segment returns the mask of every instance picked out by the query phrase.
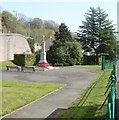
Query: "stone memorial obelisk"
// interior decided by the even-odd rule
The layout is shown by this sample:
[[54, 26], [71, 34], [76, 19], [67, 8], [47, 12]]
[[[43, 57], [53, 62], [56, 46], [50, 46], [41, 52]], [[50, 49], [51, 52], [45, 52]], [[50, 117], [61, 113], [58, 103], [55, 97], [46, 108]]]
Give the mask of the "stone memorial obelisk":
[[45, 45], [45, 39], [44, 41], [45, 36], [43, 35], [42, 47], [41, 50], [40, 57], [40, 61], [36, 64], [38, 67], [42, 67], [51, 68], [53, 66], [49, 65], [49, 64], [46, 59]]

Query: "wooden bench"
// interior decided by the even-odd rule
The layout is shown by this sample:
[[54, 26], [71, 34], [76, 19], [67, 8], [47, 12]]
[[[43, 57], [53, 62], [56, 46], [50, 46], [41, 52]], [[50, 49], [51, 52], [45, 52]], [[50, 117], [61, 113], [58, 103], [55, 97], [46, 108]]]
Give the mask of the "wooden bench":
[[10, 70], [15, 70], [20, 71], [20, 67], [18, 66], [5, 66], [7, 67], [7, 71]]
[[31, 69], [34, 73], [35, 71], [35, 67], [31, 66], [21, 66], [21, 72], [24, 72], [26, 70], [30, 70], [31, 72]]
[[55, 63], [54, 66], [63, 66], [63, 64], [59, 63]]

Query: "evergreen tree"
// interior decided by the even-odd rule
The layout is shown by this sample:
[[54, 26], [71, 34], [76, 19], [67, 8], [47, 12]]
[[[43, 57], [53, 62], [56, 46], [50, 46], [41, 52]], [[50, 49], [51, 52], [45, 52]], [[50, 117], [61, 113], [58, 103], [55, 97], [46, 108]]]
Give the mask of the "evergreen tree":
[[59, 27], [59, 31], [57, 32], [55, 32], [55, 39], [52, 46], [51, 46], [49, 51], [47, 53], [48, 62], [53, 63], [53, 64], [56, 63], [62, 63], [66, 65], [70, 65], [79, 64], [81, 61], [82, 54], [81, 53], [81, 46], [78, 42], [73, 39], [70, 32], [67, 27], [64, 23], [60, 23], [62, 24]]
[[99, 53], [108, 53], [110, 57], [111, 60], [114, 57], [115, 53], [115, 41], [114, 30], [114, 26], [110, 20], [108, 18], [107, 20], [108, 14], [106, 14], [104, 10], [99, 7], [96, 9], [92, 7], [88, 10], [88, 11], [85, 16], [85, 21], [82, 21], [83, 25], [81, 26], [79, 26], [79, 32], [77, 34], [79, 38], [79, 41], [81, 41], [83, 45], [84, 49], [87, 48], [93, 48], [96, 54], [97, 58], [97, 65], [99, 62], [98, 63]]

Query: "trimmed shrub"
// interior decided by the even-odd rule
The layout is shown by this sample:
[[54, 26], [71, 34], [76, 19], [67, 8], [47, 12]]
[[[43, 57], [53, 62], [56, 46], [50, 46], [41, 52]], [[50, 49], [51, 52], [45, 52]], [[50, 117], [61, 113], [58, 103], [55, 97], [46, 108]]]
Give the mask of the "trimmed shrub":
[[20, 66], [30, 66], [34, 65], [35, 57], [35, 55], [33, 54], [14, 54], [14, 63]]

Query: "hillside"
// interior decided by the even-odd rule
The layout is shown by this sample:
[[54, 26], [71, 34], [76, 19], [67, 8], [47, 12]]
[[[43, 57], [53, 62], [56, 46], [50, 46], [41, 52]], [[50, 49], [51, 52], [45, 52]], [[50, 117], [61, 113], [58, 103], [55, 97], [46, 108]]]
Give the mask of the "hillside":
[[37, 43], [41, 43], [42, 39], [42, 37], [43, 33], [46, 37], [46, 41], [47, 40], [51, 37], [54, 38], [54, 33], [58, 30], [58, 26], [59, 26], [57, 23], [52, 20], [43, 20], [39, 18], [29, 18], [24, 15], [20, 13], [15, 16], [11, 13], [7, 11], [3, 11], [2, 14], [2, 24], [3, 32], [6, 33], [17, 33], [21, 34], [25, 36], [29, 36], [33, 38], [36, 44]]

